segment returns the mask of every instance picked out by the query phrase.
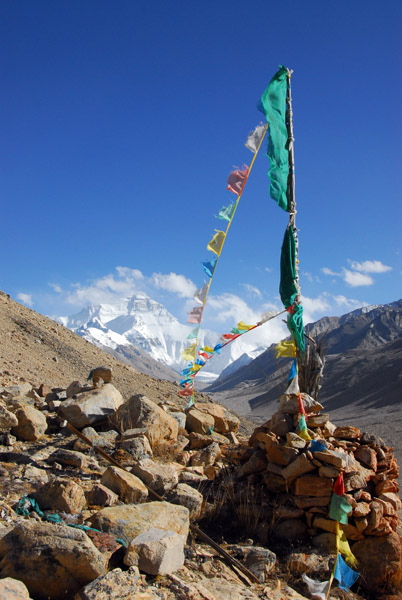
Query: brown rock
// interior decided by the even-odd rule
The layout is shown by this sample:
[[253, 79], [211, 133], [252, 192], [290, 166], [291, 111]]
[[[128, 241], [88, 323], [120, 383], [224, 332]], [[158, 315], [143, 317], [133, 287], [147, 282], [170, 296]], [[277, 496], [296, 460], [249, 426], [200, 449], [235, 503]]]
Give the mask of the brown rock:
[[[287, 395], [286, 394], [280, 397], [280, 411], [284, 413], [291, 414], [299, 414], [299, 404], [298, 395], [295, 394]], [[302, 393], [301, 396], [303, 403], [305, 411], [309, 413], [312, 412], [318, 412], [322, 410], [323, 406], [306, 393]]]
[[10, 577], [7, 577], [0, 579], [0, 600], [30, 600], [31, 598], [28, 590], [24, 583]]
[[333, 435], [336, 439], [337, 438], [344, 440], [353, 440], [359, 438], [360, 434], [360, 430], [358, 428], [350, 426], [344, 426], [340, 427], [337, 427]]
[[15, 578], [23, 582], [27, 587], [31, 595], [38, 600], [46, 600], [50, 597], [54, 600], [64, 600], [71, 597], [83, 586], [106, 572], [105, 559], [83, 531], [65, 526], [41, 522], [25, 521], [19, 523], [13, 530], [0, 539], [0, 548], [2, 576]]
[[286, 490], [286, 483], [282, 476], [277, 475], [266, 471], [263, 475], [264, 484], [268, 491], [273, 492], [280, 492]]
[[301, 454], [289, 465], [282, 470], [282, 476], [287, 480], [293, 479], [302, 475], [316, 470], [316, 468], [308, 459], [305, 454]]
[[103, 507], [116, 505], [118, 501], [118, 495], [111, 490], [107, 487], [101, 484], [95, 484], [92, 489], [88, 492], [86, 496], [88, 505], [99, 506]]
[[286, 466], [293, 460], [298, 456], [298, 450], [291, 448], [278, 444], [273, 445], [267, 447], [266, 455], [269, 461], [277, 465], [282, 466]]
[[402, 553], [401, 538], [395, 532], [383, 537], [368, 537], [363, 541], [356, 542], [353, 546], [352, 550], [359, 563], [359, 571], [362, 576], [360, 580], [363, 587], [370, 591], [378, 591], [380, 590], [392, 592], [398, 589], [402, 581]]
[[[336, 533], [337, 529], [337, 522], [331, 519], [326, 519], [320, 516], [316, 516], [313, 523], [314, 528], [319, 529], [332, 533]], [[352, 525], [348, 524], [339, 524], [340, 527], [344, 532], [347, 538], [351, 540], [361, 540], [365, 537], [359, 532], [357, 528]]]
[[264, 453], [262, 451], [258, 451], [253, 453], [249, 460], [238, 468], [237, 472], [237, 476], [240, 478], [251, 474], [263, 471], [267, 468], [267, 460]]
[[353, 512], [353, 516], [358, 518], [365, 517], [369, 514], [371, 509], [369, 504], [365, 502], [358, 502], [356, 507], [354, 508]]
[[332, 493], [334, 481], [333, 479], [328, 479], [321, 477], [313, 475], [306, 475], [297, 479], [295, 483], [295, 496], [327, 496]]
[[347, 455], [344, 453], [338, 452], [331, 450], [327, 450], [322, 452], [320, 451], [314, 452], [314, 458], [319, 461], [330, 465], [338, 469], [343, 469], [346, 465]]
[[310, 416], [308, 419], [308, 426], [311, 428], [322, 427], [326, 425], [326, 424], [329, 420], [329, 414], [327, 413], [321, 413], [319, 414]]
[[286, 520], [280, 521], [274, 524], [272, 531], [272, 535], [277, 538], [288, 540], [292, 540], [301, 539], [305, 538], [307, 531], [307, 525], [305, 519], [288, 519]]
[[107, 487], [117, 494], [122, 501], [128, 503], [133, 503], [142, 502], [146, 500], [148, 496], [148, 490], [142, 481], [136, 476], [118, 467], [113, 466], [109, 466], [101, 478], [101, 484]]
[[191, 432], [192, 431], [196, 433], [203, 434], [212, 434], [214, 427], [215, 422], [214, 417], [206, 413], [204, 413], [195, 408], [191, 408], [191, 409], [187, 411], [186, 425], [186, 429]]
[[18, 420], [18, 425], [12, 429], [12, 433], [20, 440], [35, 441], [42, 438], [47, 428], [47, 422], [44, 414], [31, 406], [20, 404], [18, 409], [16, 410], [15, 415]]
[[313, 507], [321, 507], [329, 505], [331, 498], [331, 494], [326, 496], [318, 496], [312, 497], [306, 496], [299, 496], [295, 497], [295, 503], [297, 507], [303, 509], [307, 509]]
[[285, 436], [289, 432], [293, 430], [293, 421], [291, 415], [279, 411], [273, 415], [268, 423], [269, 423], [269, 430], [273, 433], [279, 436]]
[[402, 509], [402, 503], [400, 498], [399, 497], [396, 493], [389, 492], [385, 492], [379, 496], [379, 499], [383, 500], [383, 501], [391, 503], [395, 510], [398, 511]]
[[78, 484], [72, 480], [58, 479], [47, 482], [35, 492], [34, 497], [38, 503], [41, 510], [45, 510], [50, 509], [57, 512], [65, 512], [71, 514], [76, 514], [80, 512], [86, 504], [86, 500], [83, 488]]
[[144, 596], [141, 590], [141, 581], [139, 572], [137, 567], [130, 567], [127, 571], [123, 571], [119, 568], [114, 569], [105, 575], [101, 576], [85, 586], [74, 596], [74, 600], [134, 600], [135, 598], [147, 600], [152, 600], [158, 596], [154, 595]]
[[384, 493], [388, 492], [397, 493], [399, 492], [399, 486], [397, 481], [393, 480], [389, 480], [385, 479], [386, 480], [381, 481], [376, 485], [375, 490], [377, 495], [379, 496]]
[[367, 447], [359, 447], [354, 451], [354, 455], [356, 459], [368, 468], [373, 471], [377, 471], [377, 455], [375, 450], [371, 448]]

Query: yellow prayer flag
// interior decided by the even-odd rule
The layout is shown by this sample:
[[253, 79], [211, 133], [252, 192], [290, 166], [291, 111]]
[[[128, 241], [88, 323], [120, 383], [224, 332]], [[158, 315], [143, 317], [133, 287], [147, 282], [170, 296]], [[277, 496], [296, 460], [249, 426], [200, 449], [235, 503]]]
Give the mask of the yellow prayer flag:
[[201, 369], [203, 365], [195, 364], [194, 364], [192, 368], [192, 372], [196, 372], [200, 370]]
[[213, 348], [209, 346], [204, 346], [201, 350], [208, 353], [214, 353], [214, 348]]
[[242, 321], [241, 321], [237, 324], [237, 328], [240, 330], [242, 330], [246, 331], [251, 329], [255, 326], [251, 325], [247, 325]]
[[192, 344], [184, 350], [181, 354], [183, 358], [183, 359], [188, 361], [193, 359], [195, 354], [196, 348], [196, 344]]
[[293, 340], [285, 340], [280, 342], [279, 342], [276, 347], [276, 356], [277, 358], [282, 357], [296, 357], [296, 348]]
[[225, 233], [222, 231], [215, 230], [216, 232], [211, 241], [207, 244], [207, 249], [213, 252], [219, 256], [225, 237]]
[[345, 534], [343, 530], [339, 527], [339, 523], [337, 521], [337, 539], [336, 543], [340, 553], [344, 556], [346, 560], [352, 568], [357, 568], [358, 562], [356, 558], [353, 554], [351, 550]]

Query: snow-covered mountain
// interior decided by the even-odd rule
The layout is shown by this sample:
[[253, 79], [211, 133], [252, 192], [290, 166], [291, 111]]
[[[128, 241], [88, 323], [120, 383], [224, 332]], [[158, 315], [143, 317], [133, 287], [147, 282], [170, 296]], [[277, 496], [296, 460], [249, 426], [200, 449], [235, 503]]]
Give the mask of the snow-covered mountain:
[[[133, 296], [122, 299], [117, 304], [104, 304], [87, 306], [78, 313], [69, 317], [60, 317], [58, 321], [95, 345], [121, 351], [127, 350], [131, 347], [139, 348], [157, 361], [176, 371], [181, 371], [186, 364], [181, 355], [182, 351], [192, 343], [186, 338], [195, 327], [181, 323], [163, 306], [142, 292]], [[213, 357], [199, 375], [199, 380], [211, 382], [230, 364], [244, 355], [254, 359], [267, 348], [255, 346], [251, 340], [243, 339], [239, 339], [223, 350], [221, 354]], [[219, 341], [219, 333], [201, 329], [199, 339], [199, 348], [205, 344], [215, 346]]]

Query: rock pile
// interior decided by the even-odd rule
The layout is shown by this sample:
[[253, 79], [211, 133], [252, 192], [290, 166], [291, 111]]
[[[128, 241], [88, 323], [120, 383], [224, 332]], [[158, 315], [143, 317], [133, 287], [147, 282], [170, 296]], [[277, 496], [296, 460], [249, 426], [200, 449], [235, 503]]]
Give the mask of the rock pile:
[[[228, 476], [240, 484], [246, 480], [263, 482], [265, 493], [277, 502], [274, 535], [288, 539], [331, 534], [328, 506], [335, 477], [343, 470], [353, 514], [344, 532], [355, 544], [353, 551], [365, 560], [356, 544], [384, 540], [381, 551], [388, 555], [387, 575], [395, 586], [402, 571], [397, 565], [397, 511], [400, 505], [396, 480], [398, 470], [390, 449], [374, 436], [368, 436], [353, 428], [335, 428], [321, 411], [322, 407], [305, 396], [305, 409], [315, 415], [308, 420], [311, 437], [324, 440], [327, 447], [314, 450], [295, 433], [297, 406], [292, 398], [282, 399], [280, 411], [267, 423], [255, 430], [250, 440], [239, 435], [239, 419], [226, 408], [206, 401], [186, 409], [171, 396], [159, 404], [139, 393], [125, 399], [110, 381], [94, 388], [74, 380], [66, 389], [34, 388], [28, 384], [0, 386], [0, 598], [99, 600], [139, 598], [150, 600], [194, 599], [221, 600], [231, 597], [241, 600], [304, 598], [301, 593], [275, 581], [280, 566], [275, 553], [248, 540], [245, 545], [233, 544], [226, 549], [241, 560], [260, 583], [246, 588], [239, 577], [219, 560], [210, 546], [190, 544], [190, 522], [207, 515], [208, 502], [204, 490]], [[321, 576], [330, 574], [328, 557], [311, 559]], [[375, 586], [383, 587], [383, 579], [378, 575]], [[259, 527], [267, 533], [267, 518]], [[84, 440], [88, 440], [100, 451], [96, 452]], [[78, 438], [67, 423], [79, 430]]]
[[308, 417], [308, 433], [313, 441], [307, 441], [298, 435], [299, 411], [299, 400], [297, 395], [283, 395], [280, 399], [280, 409], [264, 424], [256, 428], [249, 441], [250, 448], [237, 472], [239, 479], [258, 474], [266, 489], [278, 497], [278, 507], [270, 533], [277, 537], [293, 540], [311, 536], [315, 543], [335, 547], [336, 522], [328, 517], [335, 479], [343, 472], [345, 493], [344, 497], [350, 505], [348, 523], [340, 525], [350, 543], [353, 552], [358, 559], [369, 589], [376, 589], [392, 577], [396, 582], [402, 578], [401, 565], [401, 547], [398, 532], [398, 512], [402, 507], [397, 479], [399, 472], [392, 450], [378, 436], [360, 432], [357, 428], [349, 426], [337, 427], [330, 422], [329, 415], [323, 412], [323, 406], [306, 394], [302, 394], [303, 405]]

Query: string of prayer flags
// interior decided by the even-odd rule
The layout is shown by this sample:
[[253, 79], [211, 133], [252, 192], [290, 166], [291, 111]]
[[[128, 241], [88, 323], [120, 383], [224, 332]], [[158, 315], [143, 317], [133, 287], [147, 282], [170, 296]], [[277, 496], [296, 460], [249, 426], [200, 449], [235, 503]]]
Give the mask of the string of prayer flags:
[[349, 503], [344, 496], [333, 493], [331, 499], [329, 515], [330, 519], [332, 519], [340, 523], [344, 524], [348, 524], [348, 516], [352, 511], [352, 507]]
[[337, 559], [336, 565], [334, 573], [334, 577], [338, 582], [340, 588], [346, 591], [349, 591], [351, 586], [356, 582], [360, 574], [351, 569], [345, 562], [340, 554], [338, 554]]
[[206, 283], [200, 289], [196, 291], [194, 295], [194, 299], [201, 304], [204, 305], [208, 291], [209, 287], [210, 286]]
[[293, 340], [283, 340], [278, 343], [275, 348], [276, 350], [276, 356], [277, 358], [284, 357], [292, 357], [292, 358], [296, 357], [296, 348]]
[[203, 269], [206, 274], [211, 278], [212, 278], [216, 264], [217, 260], [217, 256], [210, 261], [202, 262]]
[[186, 383], [184, 387], [184, 389], [179, 391], [178, 394], [185, 397], [190, 395], [192, 396], [194, 392], [193, 387], [193, 386], [188, 383]]
[[240, 321], [237, 325], [237, 329], [242, 331], [246, 331], [254, 328], [256, 326], [252, 325], [248, 325], [246, 324], [242, 321]]
[[227, 189], [237, 195], [240, 195], [244, 186], [246, 180], [249, 172], [249, 168], [246, 164], [242, 170], [238, 169], [232, 171], [229, 175], [227, 182]]
[[261, 123], [248, 135], [245, 145], [251, 152], [256, 153], [260, 145], [265, 133], [266, 126]]
[[236, 203], [233, 203], [226, 207], [222, 207], [222, 208], [219, 212], [217, 218], [228, 221], [229, 222], [231, 221], [235, 211], [236, 205]]
[[207, 244], [207, 249], [213, 252], [219, 256], [223, 244], [226, 236], [225, 232], [219, 230], [215, 230], [216, 232], [211, 241]]
[[357, 567], [357, 559], [353, 554], [351, 550], [344, 531], [340, 529], [338, 524], [337, 537], [337, 543], [339, 551], [345, 558], [352, 567]]
[[197, 306], [196, 305], [188, 314], [188, 323], [193, 324], [198, 324], [201, 322], [203, 310], [203, 307]]
[[287, 71], [284, 66], [280, 66], [278, 72], [274, 75], [265, 91], [262, 95], [259, 109], [264, 113], [269, 126], [268, 148], [267, 155], [270, 161], [270, 167], [268, 172], [270, 180], [270, 195], [272, 199], [276, 201], [283, 210], [289, 211], [289, 204], [287, 196], [287, 186], [289, 171], [289, 161], [288, 134], [286, 122]]

